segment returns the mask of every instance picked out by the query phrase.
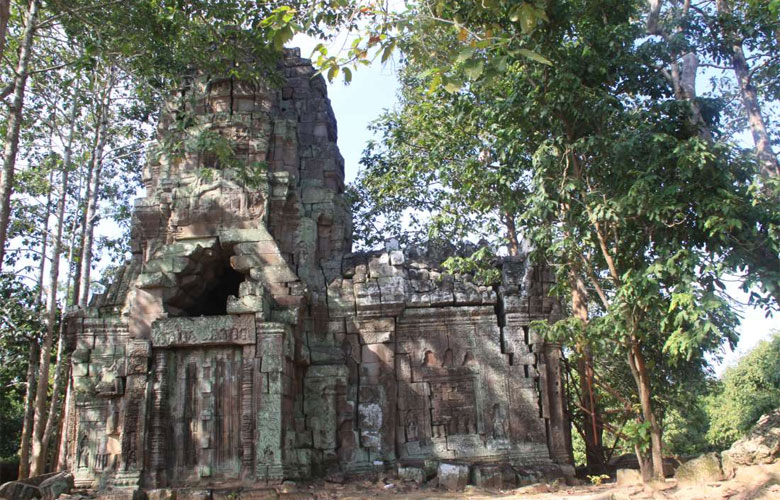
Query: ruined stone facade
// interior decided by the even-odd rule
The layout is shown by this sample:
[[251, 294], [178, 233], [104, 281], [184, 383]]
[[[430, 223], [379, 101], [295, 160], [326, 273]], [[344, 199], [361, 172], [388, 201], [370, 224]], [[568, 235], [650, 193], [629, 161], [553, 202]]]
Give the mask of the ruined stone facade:
[[183, 153], [150, 160], [143, 173], [147, 196], [136, 203], [132, 232], [133, 258], [115, 274], [111, 287], [85, 310], [72, 313], [67, 323], [73, 366], [61, 454], [79, 486], [99, 489], [236, 486], [335, 472], [354, 473], [429, 460], [529, 466], [571, 462], [568, 426], [563, 410], [558, 348], [544, 343], [529, 327], [530, 321], [555, 316], [556, 303], [547, 296], [550, 276], [519, 258], [504, 262], [500, 287], [477, 286], [470, 277], [444, 274], [434, 262], [397, 250], [351, 254], [351, 215], [343, 198], [344, 165], [336, 144], [336, 125], [323, 80], [295, 50], [288, 50], [279, 66], [285, 80], [281, 87], [195, 77], [161, 118], [159, 137], [172, 137], [182, 115], [194, 120], [199, 137], [223, 137], [231, 142], [235, 161], [227, 161], [205, 148], [184, 148]]

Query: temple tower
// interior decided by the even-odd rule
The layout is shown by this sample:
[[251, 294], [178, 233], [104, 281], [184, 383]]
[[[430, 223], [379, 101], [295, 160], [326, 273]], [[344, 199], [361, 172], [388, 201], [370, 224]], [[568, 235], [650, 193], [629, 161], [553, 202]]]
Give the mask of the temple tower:
[[157, 134], [167, 153], [151, 156], [143, 172], [147, 196], [136, 202], [132, 228], [132, 259], [117, 271], [107, 291], [67, 319], [72, 368], [62, 453], [79, 486], [129, 492], [142, 488], [187, 488], [242, 487], [336, 471], [358, 472], [434, 459], [466, 461], [478, 467], [544, 466], [571, 461], [556, 347], [544, 343], [529, 326], [532, 320], [555, 318], [557, 302], [547, 296], [551, 276], [519, 258], [503, 263], [501, 284], [481, 285], [467, 275], [449, 276], [434, 260], [396, 249], [355, 255], [351, 252], [351, 215], [344, 199], [344, 163], [336, 144], [336, 124], [323, 80], [297, 50], [285, 50], [279, 66], [282, 84], [252, 83], [231, 78], [192, 77], [163, 111]]

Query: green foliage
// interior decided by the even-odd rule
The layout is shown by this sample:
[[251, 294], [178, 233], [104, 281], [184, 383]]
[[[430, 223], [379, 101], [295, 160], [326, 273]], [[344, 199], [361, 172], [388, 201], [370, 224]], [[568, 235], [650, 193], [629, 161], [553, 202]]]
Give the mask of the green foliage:
[[708, 442], [720, 449], [728, 448], [733, 442], [743, 436], [763, 414], [780, 407], [780, 339], [780, 333], [776, 332], [769, 341], [762, 341], [751, 351], [739, 360], [737, 365], [726, 370], [716, 391], [706, 399], [706, 411], [711, 421], [707, 436]]
[[489, 286], [500, 283], [500, 272], [496, 266], [496, 256], [491, 252], [489, 247], [482, 247], [467, 257], [455, 256], [448, 257], [442, 264], [442, 267], [451, 273], [471, 274], [477, 284]]
[[[625, 362], [629, 352], [642, 354], [655, 418], [673, 425], [681, 418], [702, 418], [690, 407], [690, 390], [706, 385], [706, 355], [736, 342], [737, 317], [728, 302], [722, 281], [726, 274], [747, 273], [747, 283], [764, 285], [763, 303], [772, 308], [772, 287], [779, 283], [780, 219], [767, 182], [757, 180], [754, 158], [725, 140], [704, 140], [689, 118], [690, 108], [657, 67], [666, 63], [673, 43], [675, 51], [688, 47], [692, 40], [660, 41], [645, 35], [644, 2], [561, 0], [547, 3], [537, 23], [509, 27], [498, 15], [491, 36], [500, 41], [515, 37], [504, 52], [475, 41], [485, 18], [458, 2], [442, 8], [443, 19], [453, 12], [460, 17], [451, 29], [420, 14], [410, 22], [426, 27], [402, 39], [401, 48], [409, 55], [403, 70], [400, 108], [383, 116], [375, 127], [381, 138], [366, 149], [357, 191], [370, 194], [371, 205], [361, 209], [382, 214], [396, 226], [409, 214], [417, 215], [406, 227], [413, 233], [491, 236], [494, 248], [510, 242], [510, 222], [531, 244], [535, 260], [550, 265], [558, 277], [554, 292], [568, 298], [572, 273], [586, 282], [590, 321], [567, 318], [554, 325], [535, 325], [542, 333], [575, 349], [570, 361], [575, 366], [585, 347], [593, 354], [598, 384], [597, 404], [608, 413], [604, 424], [613, 440], [648, 447], [652, 430], [646, 408], [639, 412], [638, 381]], [[719, 139], [722, 107], [717, 99], [705, 102], [708, 125]], [[700, 448], [706, 427], [699, 422], [695, 430], [675, 429], [671, 436], [671, 445], [682, 450], [681, 440], [694, 434]], [[588, 417], [577, 408], [571, 412], [581, 432]], [[520, 49], [543, 55], [555, 65], [548, 66]], [[468, 265], [465, 259], [452, 259], [451, 264]]]
[[689, 396], [686, 404], [668, 408], [664, 415], [663, 425], [664, 431], [664, 442], [669, 454], [687, 456], [697, 455], [711, 451], [713, 447], [707, 439], [707, 433], [710, 423], [704, 401], [705, 395], [698, 394], [694, 390]]
[[19, 277], [0, 273], [0, 385], [3, 389], [0, 394], [0, 460], [11, 459], [18, 450], [22, 421], [27, 369], [31, 344], [40, 342], [44, 326], [42, 320], [42, 308], [37, 302], [37, 291], [26, 286]]

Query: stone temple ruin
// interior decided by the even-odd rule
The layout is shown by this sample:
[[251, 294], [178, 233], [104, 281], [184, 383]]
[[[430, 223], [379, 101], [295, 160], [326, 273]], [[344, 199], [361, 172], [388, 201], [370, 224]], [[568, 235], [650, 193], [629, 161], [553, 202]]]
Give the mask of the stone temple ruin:
[[[197, 127], [231, 139], [237, 162], [225, 164], [208, 152], [186, 152], [179, 158], [151, 160], [143, 171], [147, 197], [137, 201], [132, 229], [132, 258], [116, 275], [110, 288], [86, 309], [69, 315], [68, 333], [73, 365], [61, 454], [80, 487], [131, 494], [138, 489], [240, 487], [333, 473], [353, 474], [396, 467], [466, 463], [482, 478], [514, 478], [512, 469], [571, 464], [571, 448], [562, 392], [558, 347], [543, 343], [528, 323], [555, 315], [556, 303], [546, 295], [551, 277], [519, 258], [503, 262], [500, 287], [476, 286], [469, 277], [445, 274], [434, 263], [398, 250], [351, 254], [351, 214], [344, 200], [344, 163], [336, 144], [336, 125], [323, 80], [297, 50], [286, 50], [280, 64], [283, 86], [257, 85], [229, 79], [193, 79], [178, 102], [197, 119]], [[161, 118], [159, 136], [172, 135], [180, 108], [171, 107]], [[267, 166], [261, 176], [245, 176], [245, 166]]]

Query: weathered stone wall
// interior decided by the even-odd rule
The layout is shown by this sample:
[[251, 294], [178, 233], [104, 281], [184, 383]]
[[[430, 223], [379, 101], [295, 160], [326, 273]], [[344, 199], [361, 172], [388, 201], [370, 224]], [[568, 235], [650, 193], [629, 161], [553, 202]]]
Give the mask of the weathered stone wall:
[[[530, 320], [555, 317], [555, 302], [547, 297], [549, 277], [520, 259], [504, 262], [500, 287], [476, 286], [470, 277], [444, 274], [434, 262], [411, 258], [399, 250], [369, 254], [351, 254], [351, 216], [343, 198], [344, 166], [336, 144], [336, 126], [323, 80], [295, 50], [288, 50], [280, 63], [283, 86], [258, 85], [229, 79], [193, 78], [164, 112], [158, 129], [161, 140], [172, 138], [186, 145], [178, 154], [153, 157], [143, 171], [148, 195], [136, 203], [132, 232], [133, 258], [115, 274], [111, 287], [85, 310], [73, 312], [67, 319], [72, 371], [61, 454], [79, 486], [106, 488], [209, 487], [249, 484], [337, 471], [356, 472], [427, 459], [531, 465], [569, 462], [570, 451], [556, 347], [544, 344], [529, 327]], [[227, 139], [235, 155], [228, 160], [197, 144], [206, 137]], [[182, 138], [178, 121], [185, 119], [194, 124]]]

